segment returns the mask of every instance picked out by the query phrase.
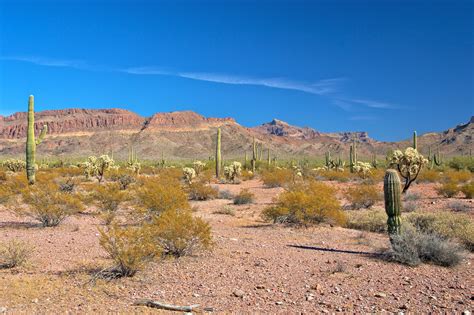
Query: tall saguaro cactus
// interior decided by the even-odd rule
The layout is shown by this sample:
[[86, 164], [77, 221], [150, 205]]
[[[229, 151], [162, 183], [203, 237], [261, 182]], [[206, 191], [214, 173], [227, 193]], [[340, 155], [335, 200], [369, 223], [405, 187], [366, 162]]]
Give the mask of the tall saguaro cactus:
[[44, 138], [48, 130], [47, 125], [44, 125], [42, 130], [39, 135], [37, 139], [35, 139], [35, 130], [34, 126], [35, 122], [34, 111], [34, 96], [30, 94], [29, 98], [27, 123], [28, 122], [27, 132], [26, 153], [26, 170], [28, 182], [31, 185], [35, 183], [36, 163], [36, 145], [40, 144]]
[[388, 217], [387, 221], [388, 231], [389, 235], [397, 234], [400, 232], [401, 220], [400, 222], [401, 210], [401, 182], [397, 171], [393, 169], [387, 169], [384, 179], [384, 190], [385, 210]]
[[417, 133], [415, 130], [413, 133], [413, 147], [416, 151], [417, 149]]
[[219, 127], [217, 130], [216, 153], [216, 178], [220, 178], [221, 168], [221, 162], [222, 164], [221, 157], [221, 130]]
[[255, 139], [255, 137], [253, 137], [253, 153], [251, 163], [252, 172], [255, 173], [256, 168], [257, 154], [257, 147]]
[[356, 163], [357, 165], [357, 146], [355, 138], [353, 139], [353, 143], [350, 147], [350, 170], [352, 174], [354, 171], [354, 167]]

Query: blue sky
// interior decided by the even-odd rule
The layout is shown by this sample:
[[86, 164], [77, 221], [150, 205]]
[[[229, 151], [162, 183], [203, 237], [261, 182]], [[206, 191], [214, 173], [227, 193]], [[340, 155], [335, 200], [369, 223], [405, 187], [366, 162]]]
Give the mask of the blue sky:
[[207, 116], [223, 117], [232, 116], [243, 125], [252, 126], [277, 118], [296, 125], [309, 126], [321, 131], [364, 130], [378, 140], [395, 140], [408, 138], [414, 129], [421, 133], [446, 129], [469, 119], [474, 113], [473, 79], [474, 1], [355, 1], [169, 1], [50, 1], [0, 0], [0, 115], [26, 110], [28, 95], [35, 94], [37, 110], [66, 108], [70, 107], [95, 108], [121, 107], [145, 116], [158, 112], [190, 109]]

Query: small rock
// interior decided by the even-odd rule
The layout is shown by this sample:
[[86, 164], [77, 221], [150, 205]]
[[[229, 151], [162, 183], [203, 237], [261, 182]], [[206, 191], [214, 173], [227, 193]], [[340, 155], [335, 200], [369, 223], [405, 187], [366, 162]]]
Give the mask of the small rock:
[[257, 285], [256, 288], [259, 289], [265, 289], [265, 286], [263, 285]]
[[31, 301], [31, 302], [36, 304], [37, 303], [40, 301], [36, 298]]
[[243, 298], [243, 297], [245, 294], [246, 293], [241, 290], [237, 289], [238, 290], [234, 290], [233, 295], [236, 297]]
[[200, 294], [196, 293], [193, 293], [193, 297], [200, 297]]
[[399, 308], [402, 309], [407, 310], [408, 309], [408, 305], [406, 304], [401, 305]]
[[466, 310], [462, 312], [462, 315], [471, 315], [471, 312], [468, 310]]
[[385, 293], [381, 292], [378, 292], [374, 294], [375, 297], [384, 298], [387, 296]]
[[306, 295], [306, 300], [309, 301], [310, 301], [314, 300], [314, 296], [311, 294], [307, 296]]
[[8, 309], [5, 307], [0, 307], [0, 314], [5, 314], [6, 313]]
[[283, 305], [283, 302], [282, 301], [278, 301], [274, 304], [279, 305]]

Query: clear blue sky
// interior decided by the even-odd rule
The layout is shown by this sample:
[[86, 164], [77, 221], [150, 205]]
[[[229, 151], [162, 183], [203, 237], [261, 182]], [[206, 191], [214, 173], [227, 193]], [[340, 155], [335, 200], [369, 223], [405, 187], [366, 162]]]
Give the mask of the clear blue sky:
[[337, 1], [133, 1], [48, 1], [0, 0], [0, 115], [26, 110], [28, 94], [35, 94], [37, 110], [72, 107], [95, 108], [119, 107], [129, 109], [146, 116], [156, 112], [190, 109], [207, 116], [233, 116], [243, 125], [252, 126], [277, 118], [296, 125], [309, 126], [321, 131], [365, 130], [375, 139], [392, 140], [408, 138], [414, 129], [421, 133], [446, 129], [469, 119], [474, 113], [473, 81], [474, 1]]

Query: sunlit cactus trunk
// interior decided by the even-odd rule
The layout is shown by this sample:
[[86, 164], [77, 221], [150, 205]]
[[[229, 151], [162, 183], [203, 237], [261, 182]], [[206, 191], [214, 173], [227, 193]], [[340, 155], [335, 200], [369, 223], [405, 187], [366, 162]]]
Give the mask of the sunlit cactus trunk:
[[388, 218], [387, 220], [388, 232], [391, 235], [400, 233], [400, 229], [401, 221], [400, 223], [401, 209], [401, 182], [397, 171], [393, 169], [386, 170], [386, 173], [384, 179], [384, 190], [385, 210], [387, 214]]
[[221, 130], [219, 127], [217, 130], [216, 157], [216, 178], [220, 178], [221, 168], [221, 162], [222, 164], [221, 157]]
[[37, 140], [35, 140], [35, 131], [34, 126], [35, 122], [34, 111], [34, 95], [29, 96], [28, 110], [27, 123], [28, 121], [27, 131], [26, 154], [26, 170], [28, 182], [31, 185], [35, 183], [36, 164], [35, 160], [36, 156], [36, 145], [40, 144], [47, 132], [47, 125], [44, 125], [42, 130]]
[[413, 148], [417, 150], [417, 133], [415, 130], [413, 133]]
[[253, 153], [251, 163], [252, 172], [255, 173], [256, 168], [257, 152], [257, 148], [256, 144], [255, 137], [253, 137]]

